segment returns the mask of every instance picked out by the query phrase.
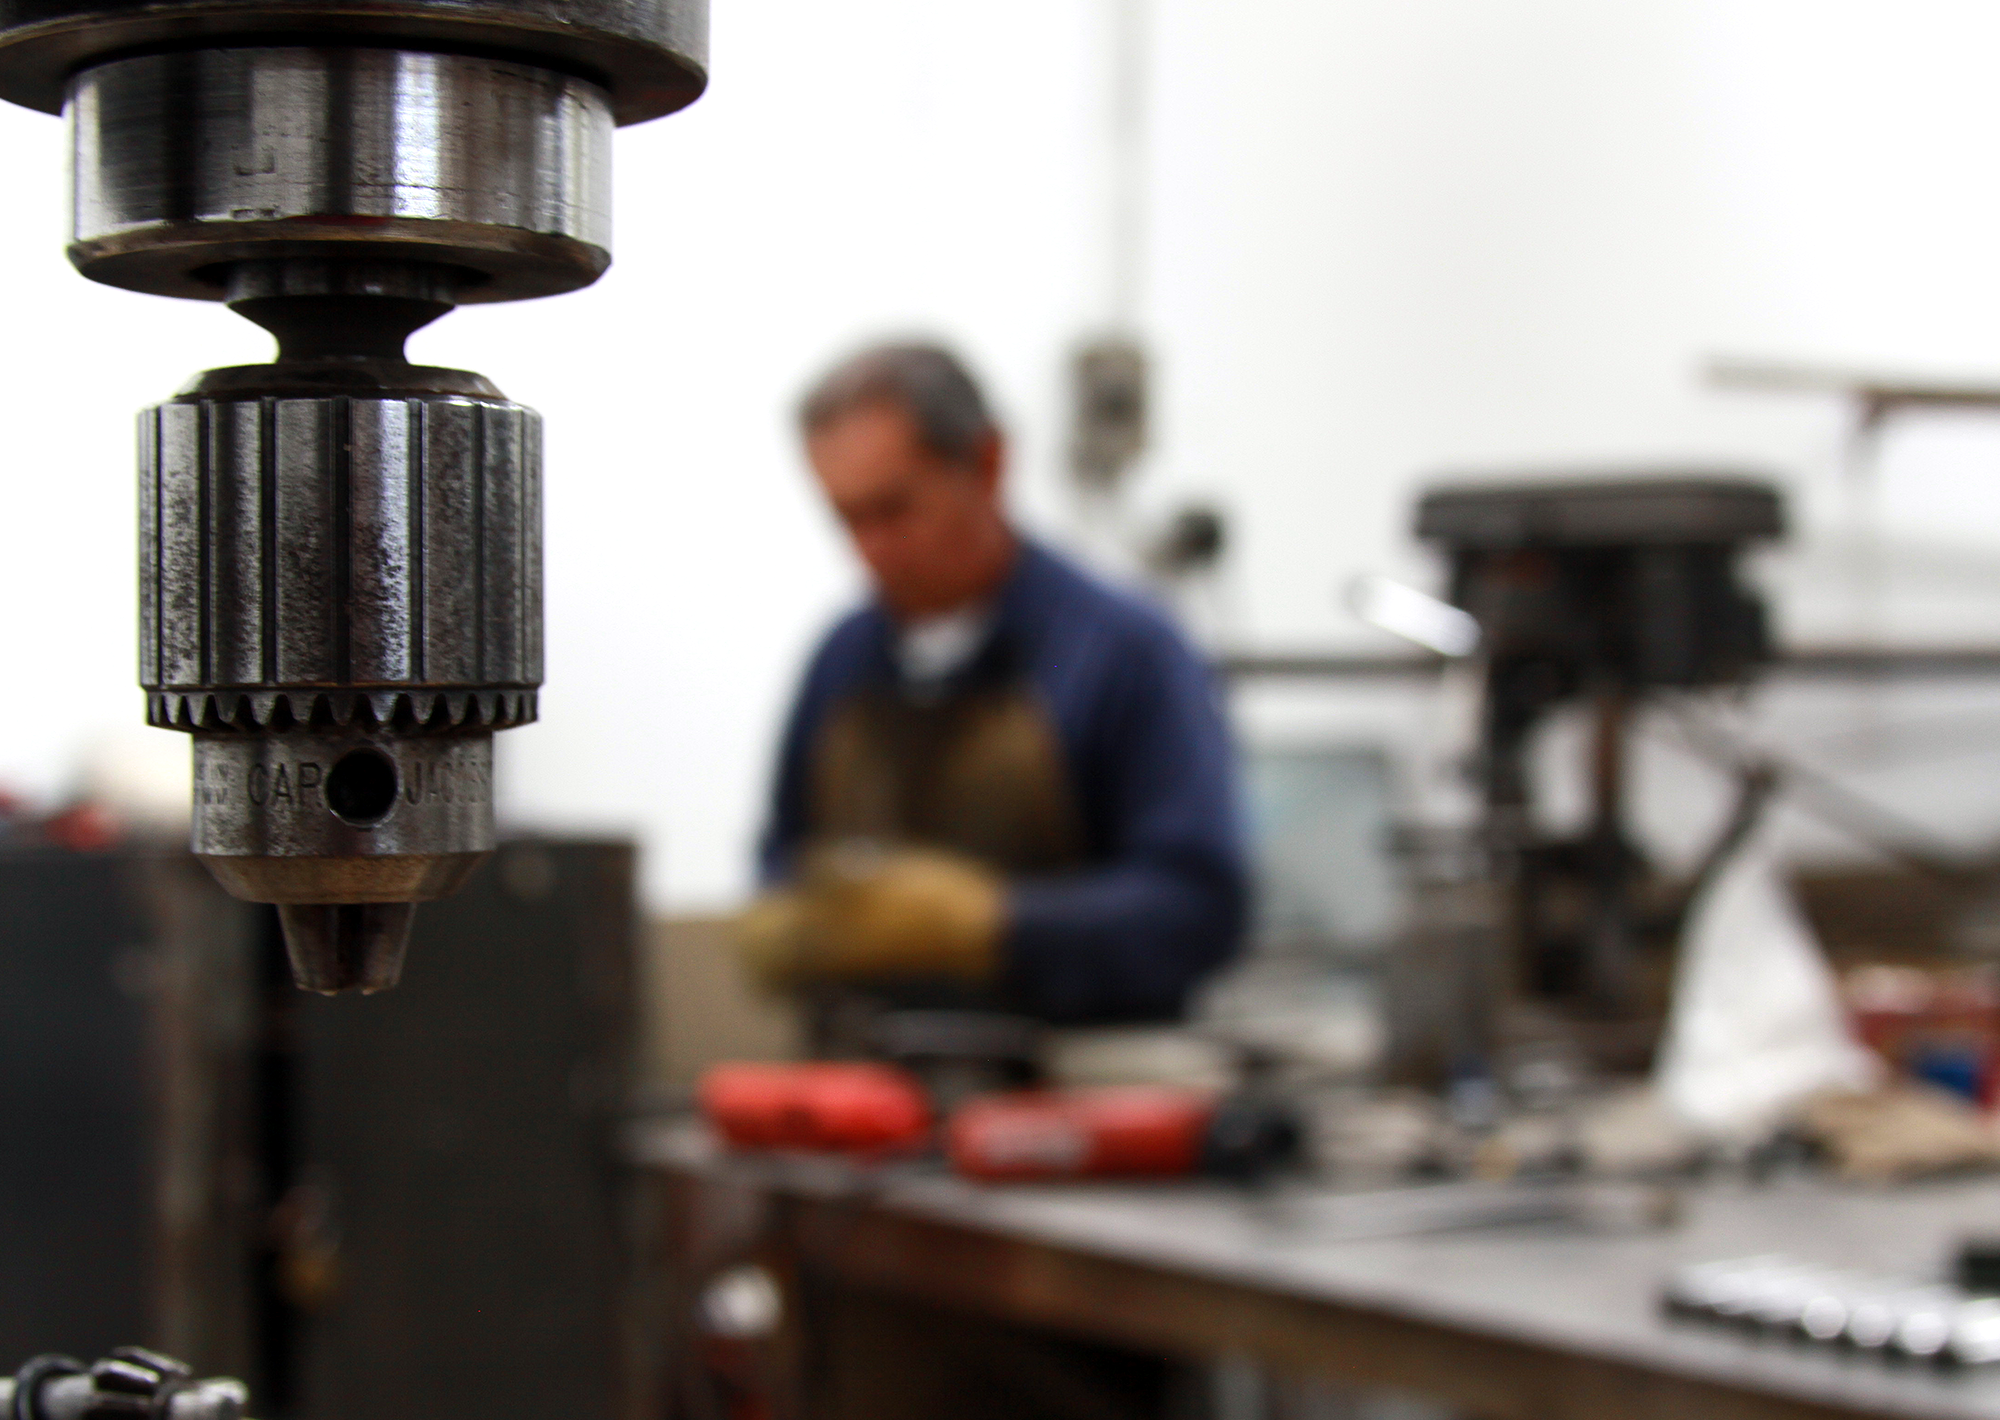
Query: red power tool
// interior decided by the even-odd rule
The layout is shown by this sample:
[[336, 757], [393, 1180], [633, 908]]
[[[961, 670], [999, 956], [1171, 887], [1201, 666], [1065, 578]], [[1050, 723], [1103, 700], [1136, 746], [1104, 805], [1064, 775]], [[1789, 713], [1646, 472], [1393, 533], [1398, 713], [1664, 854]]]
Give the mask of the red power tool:
[[970, 1100], [955, 1113], [947, 1128], [947, 1151], [954, 1170], [969, 1177], [991, 1180], [1179, 1177], [1201, 1172], [1234, 1179], [1257, 1179], [1297, 1154], [1300, 1130], [1292, 1113], [1277, 1102], [1252, 1095], [1223, 1096], [1189, 1088], [1131, 1086], [989, 1095]]
[[913, 1076], [892, 1066], [865, 1063], [821, 1062], [789, 1064], [743, 1062], [715, 1066], [703, 1076], [697, 1092], [703, 1115], [728, 1143], [738, 1147], [874, 1152], [893, 1152], [919, 1147], [930, 1134], [930, 1109], [923, 1091]]

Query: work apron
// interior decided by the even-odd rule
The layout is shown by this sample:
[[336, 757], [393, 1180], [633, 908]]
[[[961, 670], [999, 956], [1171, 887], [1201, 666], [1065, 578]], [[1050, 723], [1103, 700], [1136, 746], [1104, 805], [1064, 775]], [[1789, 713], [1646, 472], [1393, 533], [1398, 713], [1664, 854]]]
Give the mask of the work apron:
[[1081, 820], [1054, 725], [1031, 687], [1013, 682], [971, 686], [934, 698], [921, 698], [893, 686], [864, 690], [837, 705], [823, 723], [812, 749], [809, 777], [808, 842], [814, 846], [853, 840], [954, 850], [1010, 877], [1060, 872], [1080, 867], [1085, 859]]
[[[959, 685], [930, 696], [895, 685], [864, 688], [832, 706], [808, 748], [805, 850], [864, 843], [889, 848], [934, 848], [963, 854], [1007, 878], [1058, 874], [1083, 867], [1088, 858], [1082, 817], [1055, 725], [1035, 689], [1007, 667], [1004, 645], [989, 646]], [[877, 1019], [887, 1010], [1007, 1011], [1016, 1008], [1005, 983], [975, 984], [940, 978], [822, 989], [808, 1001], [815, 1051], [837, 1057], [872, 1054]]]

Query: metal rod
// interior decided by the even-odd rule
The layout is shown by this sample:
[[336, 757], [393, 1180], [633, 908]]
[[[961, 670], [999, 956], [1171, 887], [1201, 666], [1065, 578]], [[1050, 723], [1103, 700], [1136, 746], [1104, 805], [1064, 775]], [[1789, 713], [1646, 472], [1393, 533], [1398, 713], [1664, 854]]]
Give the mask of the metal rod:
[[[1894, 678], [1911, 679], [2000, 676], [2000, 645], [1901, 649], [1830, 645], [1808, 646], [1782, 652], [1763, 671], [1767, 675], [1806, 679]], [[1219, 657], [1220, 669], [1233, 680], [1280, 679], [1422, 680], [1437, 677], [1451, 661], [1443, 656], [1415, 654], [1375, 654], [1236, 652]]]

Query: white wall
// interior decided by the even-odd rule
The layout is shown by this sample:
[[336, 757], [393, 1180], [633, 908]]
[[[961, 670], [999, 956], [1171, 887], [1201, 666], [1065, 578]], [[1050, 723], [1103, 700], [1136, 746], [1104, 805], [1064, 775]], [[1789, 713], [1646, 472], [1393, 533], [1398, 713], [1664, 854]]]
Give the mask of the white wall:
[[[1154, 138], [1144, 320], [1162, 375], [1158, 446], [1138, 490], [1145, 504], [1210, 493], [1235, 513], [1234, 598], [1243, 637], [1267, 645], [1359, 644], [1333, 592], [1356, 569], [1435, 575], [1405, 536], [1412, 491], [1437, 470], [1710, 459], [1772, 467], [1791, 483], [1810, 550], [1772, 568], [1787, 631], [1829, 637], [1865, 625], [1946, 639], [1987, 636], [2000, 574], [2000, 439], [1980, 421], [1909, 426], [1891, 440], [1883, 498], [1897, 598], [1857, 622], [1838, 544], [1840, 411], [1826, 400], [1713, 393], [1695, 378], [1713, 352], [2000, 374], [2000, 15], [1971, 0], [1662, 0], [1609, 6], [1600, 0], [1155, 0], [1150, 67]], [[799, 656], [856, 584], [852, 565], [802, 482], [785, 422], [798, 386], [840, 348], [879, 331], [932, 330], [963, 343], [1015, 428], [1026, 515], [1060, 525], [1061, 358], [1105, 304], [1101, 200], [1106, 0], [973, 7], [920, 0], [715, 0], [714, 87], [689, 113], [619, 136], [619, 264], [593, 291], [551, 302], [463, 311], [416, 338], [416, 357], [479, 369], [548, 416], [549, 681], [542, 725], [503, 736], [506, 810], [518, 821], [643, 833], [655, 903], [685, 908], [726, 902], [741, 890], [774, 727]], [[264, 337], [224, 312], [92, 288], [62, 266], [59, 125], [0, 113], [0, 158], [16, 220], [0, 230], [13, 337], [0, 350], [13, 494], [0, 525], [0, 603], [13, 682], [0, 700], [0, 782], [58, 794], [83, 746], [139, 714], [132, 670], [130, 413], [203, 366], [261, 357]]]

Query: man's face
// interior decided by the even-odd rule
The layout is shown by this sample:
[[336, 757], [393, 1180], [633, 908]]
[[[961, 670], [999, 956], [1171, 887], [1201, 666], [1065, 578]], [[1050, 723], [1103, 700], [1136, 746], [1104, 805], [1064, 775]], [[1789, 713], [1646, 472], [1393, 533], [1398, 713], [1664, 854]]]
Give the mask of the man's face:
[[990, 591], [996, 531], [1006, 543], [998, 503], [1000, 453], [997, 440], [970, 461], [952, 461], [925, 447], [914, 417], [899, 404], [886, 401], [863, 405], [836, 418], [807, 438], [807, 456], [821, 485], [871, 573], [883, 602], [899, 617], [909, 618], [953, 609]]

